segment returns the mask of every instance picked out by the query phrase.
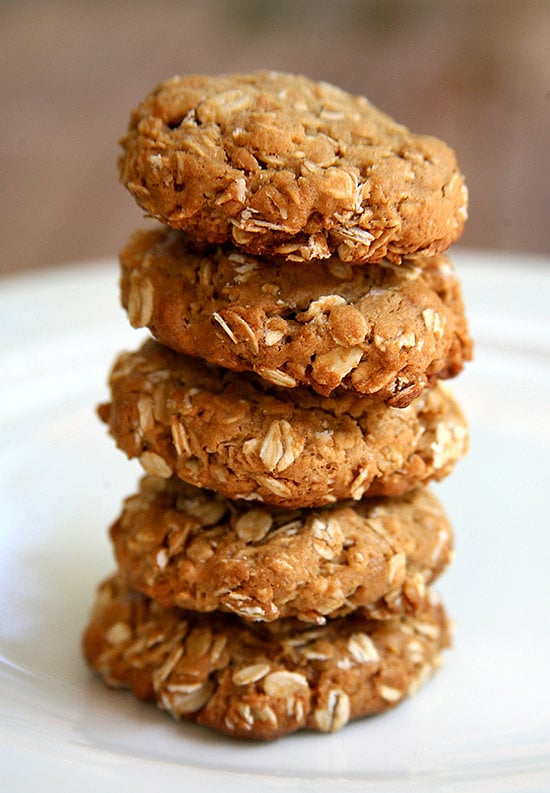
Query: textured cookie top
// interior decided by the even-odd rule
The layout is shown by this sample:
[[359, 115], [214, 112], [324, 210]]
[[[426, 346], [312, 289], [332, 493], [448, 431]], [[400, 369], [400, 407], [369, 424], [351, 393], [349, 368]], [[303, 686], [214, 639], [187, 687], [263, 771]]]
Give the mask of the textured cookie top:
[[467, 193], [452, 150], [434, 137], [414, 135], [362, 98], [302, 76], [271, 72], [214, 76], [187, 75], [174, 77], [159, 85], [131, 114], [128, 131], [121, 141], [123, 152], [119, 162], [119, 177], [142, 208], [151, 216], [202, 239], [217, 243], [231, 240], [248, 253], [280, 254], [299, 262], [337, 253], [342, 260], [354, 263], [375, 262], [385, 257], [398, 263], [403, 255], [418, 251], [441, 252], [460, 236], [466, 217]]
[[464, 419], [451, 394], [439, 387], [428, 390], [407, 408], [393, 408], [345, 390], [332, 397], [322, 397], [304, 388], [288, 389], [272, 385], [251, 374], [237, 374], [175, 352], [150, 339], [137, 352], [120, 354], [110, 375], [111, 402], [98, 408], [101, 418], [106, 421], [118, 446], [130, 457], [137, 457], [148, 474], [168, 477], [175, 473], [190, 484], [215, 490], [230, 498], [253, 499], [291, 508], [318, 505], [346, 498], [360, 499], [364, 495], [392, 495], [406, 492], [421, 483], [446, 476], [466, 450], [468, 438]]
[[121, 298], [133, 327], [147, 326], [159, 340], [176, 351], [196, 355], [235, 371], [253, 371], [274, 384], [290, 387], [302, 382], [325, 396], [341, 385], [402, 408], [419, 395], [426, 384], [456, 375], [472, 354], [458, 279], [446, 256], [411, 257], [398, 267], [386, 262], [364, 268], [351, 266], [334, 257], [326, 262], [310, 262], [307, 268], [298, 268], [282, 259], [262, 259], [237, 252], [233, 246], [217, 247], [195, 242], [189, 235], [164, 228], [136, 232], [121, 253]]
[[344, 727], [350, 720], [388, 710], [415, 693], [441, 661], [441, 651], [449, 645], [449, 627], [443, 607], [433, 602], [421, 614], [382, 621], [369, 620], [357, 614], [330, 621], [326, 626], [311, 627], [290, 619], [266, 624], [244, 623], [232, 615], [218, 613], [204, 614], [176, 609], [166, 610], [128, 588], [119, 574], [101, 585], [83, 641], [84, 654], [90, 666], [100, 674], [108, 686], [130, 688], [139, 699], [154, 701], [177, 720], [188, 719], [235, 737], [271, 740], [303, 728], [332, 733]]
[[110, 529], [118, 564], [129, 584], [165, 607], [177, 606], [197, 611], [225, 610], [251, 621], [272, 621], [285, 616], [319, 624], [360, 607], [366, 616], [383, 618], [406, 611], [412, 614], [427, 606], [427, 586], [440, 574], [451, 558], [452, 531], [441, 505], [429, 491], [420, 487], [406, 496], [342, 502], [320, 509], [289, 510], [234, 501], [176, 479], [144, 478], [137, 494], [126, 499], [122, 513]]

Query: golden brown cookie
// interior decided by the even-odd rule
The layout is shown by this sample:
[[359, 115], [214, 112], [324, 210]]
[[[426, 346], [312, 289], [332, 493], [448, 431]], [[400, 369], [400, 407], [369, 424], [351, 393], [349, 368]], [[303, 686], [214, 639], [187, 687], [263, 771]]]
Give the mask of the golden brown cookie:
[[417, 690], [439, 664], [442, 650], [449, 645], [449, 629], [443, 606], [433, 603], [417, 616], [405, 616], [385, 621], [373, 621], [356, 614], [330, 621], [327, 625], [313, 628], [293, 620], [280, 620], [273, 623], [244, 623], [233, 615], [216, 613], [204, 614], [176, 609], [167, 610], [129, 589], [117, 575], [101, 585], [83, 643], [86, 660], [109, 686], [130, 688], [138, 699], [154, 701], [175, 718], [190, 720], [236, 737], [271, 740], [303, 728], [326, 732], [338, 731], [350, 720], [390, 709]]
[[338, 88], [297, 75], [263, 71], [254, 73], [213, 76], [190, 75], [174, 77], [156, 87], [131, 114], [127, 134], [123, 137], [119, 171], [121, 181], [148, 214], [204, 240], [220, 244], [229, 240], [250, 253], [268, 255], [280, 254], [296, 262], [326, 258], [333, 252], [350, 263], [377, 262], [385, 257], [399, 264], [402, 256], [419, 251], [434, 253], [446, 250], [462, 233], [467, 213], [467, 192], [452, 149], [434, 137], [415, 135], [363, 99]]
[[406, 408], [398, 409], [346, 391], [324, 398], [304, 388], [287, 389], [273, 386], [252, 374], [236, 374], [177, 353], [150, 339], [136, 353], [121, 353], [110, 374], [111, 401], [100, 406], [98, 411], [120, 449], [130, 458], [138, 458], [147, 474], [168, 478], [174, 473], [189, 483], [221, 492], [228, 498], [262, 501], [289, 508], [320, 505], [347, 498], [359, 499], [364, 495], [394, 495], [406, 492], [418, 484], [445, 477], [466, 450], [469, 437], [461, 411], [447, 390], [439, 386], [430, 389]]
[[400, 613], [419, 611], [426, 607], [427, 587], [439, 576], [452, 557], [452, 529], [440, 504], [429, 491], [420, 487], [405, 496], [342, 502], [324, 508], [292, 510], [233, 501], [178, 480], [144, 477], [138, 493], [126, 499], [122, 513], [110, 529], [118, 564], [129, 584], [166, 608], [174, 606], [199, 611], [228, 610], [249, 621], [272, 621], [286, 616], [323, 625], [326, 617], [335, 618], [361, 607], [365, 615], [379, 619]]
[[418, 396], [427, 384], [456, 375], [472, 355], [459, 282], [446, 256], [408, 258], [399, 268], [386, 262], [366, 268], [353, 267], [332, 258], [329, 262], [313, 262], [300, 270], [282, 259], [260, 259], [238, 253], [234, 247], [216, 247], [198, 243], [183, 233], [161, 228], [135, 233], [121, 254], [121, 297], [133, 327], [147, 326], [162, 343], [177, 351], [195, 355], [235, 371], [254, 371], [272, 383], [289, 387], [304, 383], [325, 396], [341, 385], [401, 408]]

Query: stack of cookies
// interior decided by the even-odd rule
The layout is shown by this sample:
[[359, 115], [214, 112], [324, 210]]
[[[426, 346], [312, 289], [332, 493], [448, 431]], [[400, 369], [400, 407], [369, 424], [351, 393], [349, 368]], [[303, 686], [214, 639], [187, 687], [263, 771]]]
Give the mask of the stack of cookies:
[[132, 113], [119, 165], [121, 180], [147, 214], [162, 222], [134, 234], [120, 254], [122, 302], [134, 327], [148, 327], [152, 336], [136, 351], [118, 356], [110, 375], [110, 400], [98, 410], [120, 450], [140, 461], [146, 473], [136, 494], [128, 497], [110, 532], [119, 570], [101, 586], [84, 639], [85, 657], [108, 685], [125, 687], [172, 713], [229, 734], [269, 740], [302, 728], [331, 732], [358, 717], [385, 711], [412, 694], [437, 666], [450, 637], [447, 615], [430, 587], [450, 561], [454, 537], [443, 509], [426, 484], [447, 476], [467, 448], [467, 427], [459, 407], [441, 381], [457, 375], [472, 354], [459, 285], [445, 250], [460, 236], [466, 216], [466, 191], [452, 150], [434, 138], [414, 135], [361, 98], [299, 76], [261, 71], [248, 75], [174, 77], [156, 88]]

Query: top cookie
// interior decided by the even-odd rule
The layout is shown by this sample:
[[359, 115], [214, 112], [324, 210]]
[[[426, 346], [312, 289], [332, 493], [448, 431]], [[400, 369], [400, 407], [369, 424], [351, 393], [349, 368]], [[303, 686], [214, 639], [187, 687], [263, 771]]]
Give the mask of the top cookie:
[[434, 137], [415, 135], [359, 96], [353, 96], [336, 87], [300, 76], [265, 71], [248, 74], [175, 76], [161, 84], [132, 112], [127, 133], [121, 140], [120, 178], [140, 206], [149, 214], [175, 228], [187, 230], [198, 239], [216, 243], [230, 241], [249, 253], [267, 255], [280, 254], [296, 262], [325, 258], [336, 252], [342, 260], [352, 263], [379, 262], [384, 258], [399, 264], [403, 255], [418, 252], [433, 254], [447, 249], [461, 234], [467, 214], [467, 192], [452, 149]]

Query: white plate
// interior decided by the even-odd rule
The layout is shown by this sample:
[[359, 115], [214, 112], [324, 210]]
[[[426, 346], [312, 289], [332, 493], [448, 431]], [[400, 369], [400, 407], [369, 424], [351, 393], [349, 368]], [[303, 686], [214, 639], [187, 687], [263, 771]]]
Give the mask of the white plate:
[[471, 454], [437, 490], [454, 522], [457, 538], [457, 559], [438, 586], [457, 624], [454, 649], [446, 655], [446, 664], [418, 695], [384, 716], [360, 721], [333, 735], [298, 734], [269, 745], [233, 741], [192, 725], [178, 724], [152, 706], [137, 703], [128, 693], [108, 691], [83, 665], [79, 643], [97, 583], [114, 568], [106, 527], [118, 512], [121, 499], [133, 491], [140, 471], [117, 451], [93, 413], [96, 403], [106, 397], [105, 379], [114, 355], [123, 348], [135, 348], [143, 334], [131, 330], [118, 304], [117, 269], [114, 261], [81, 265], [0, 281], [0, 323], [2, 335], [0, 409], [0, 564], [2, 591], [0, 602], [0, 781], [4, 791], [145, 791], [160, 783], [188, 791], [330, 790], [423, 791], [540, 791], [550, 789], [550, 731], [548, 598], [550, 394], [550, 261], [521, 257], [455, 251], [454, 260], [463, 282], [472, 328], [477, 340], [476, 359], [452, 385], [471, 421]]

